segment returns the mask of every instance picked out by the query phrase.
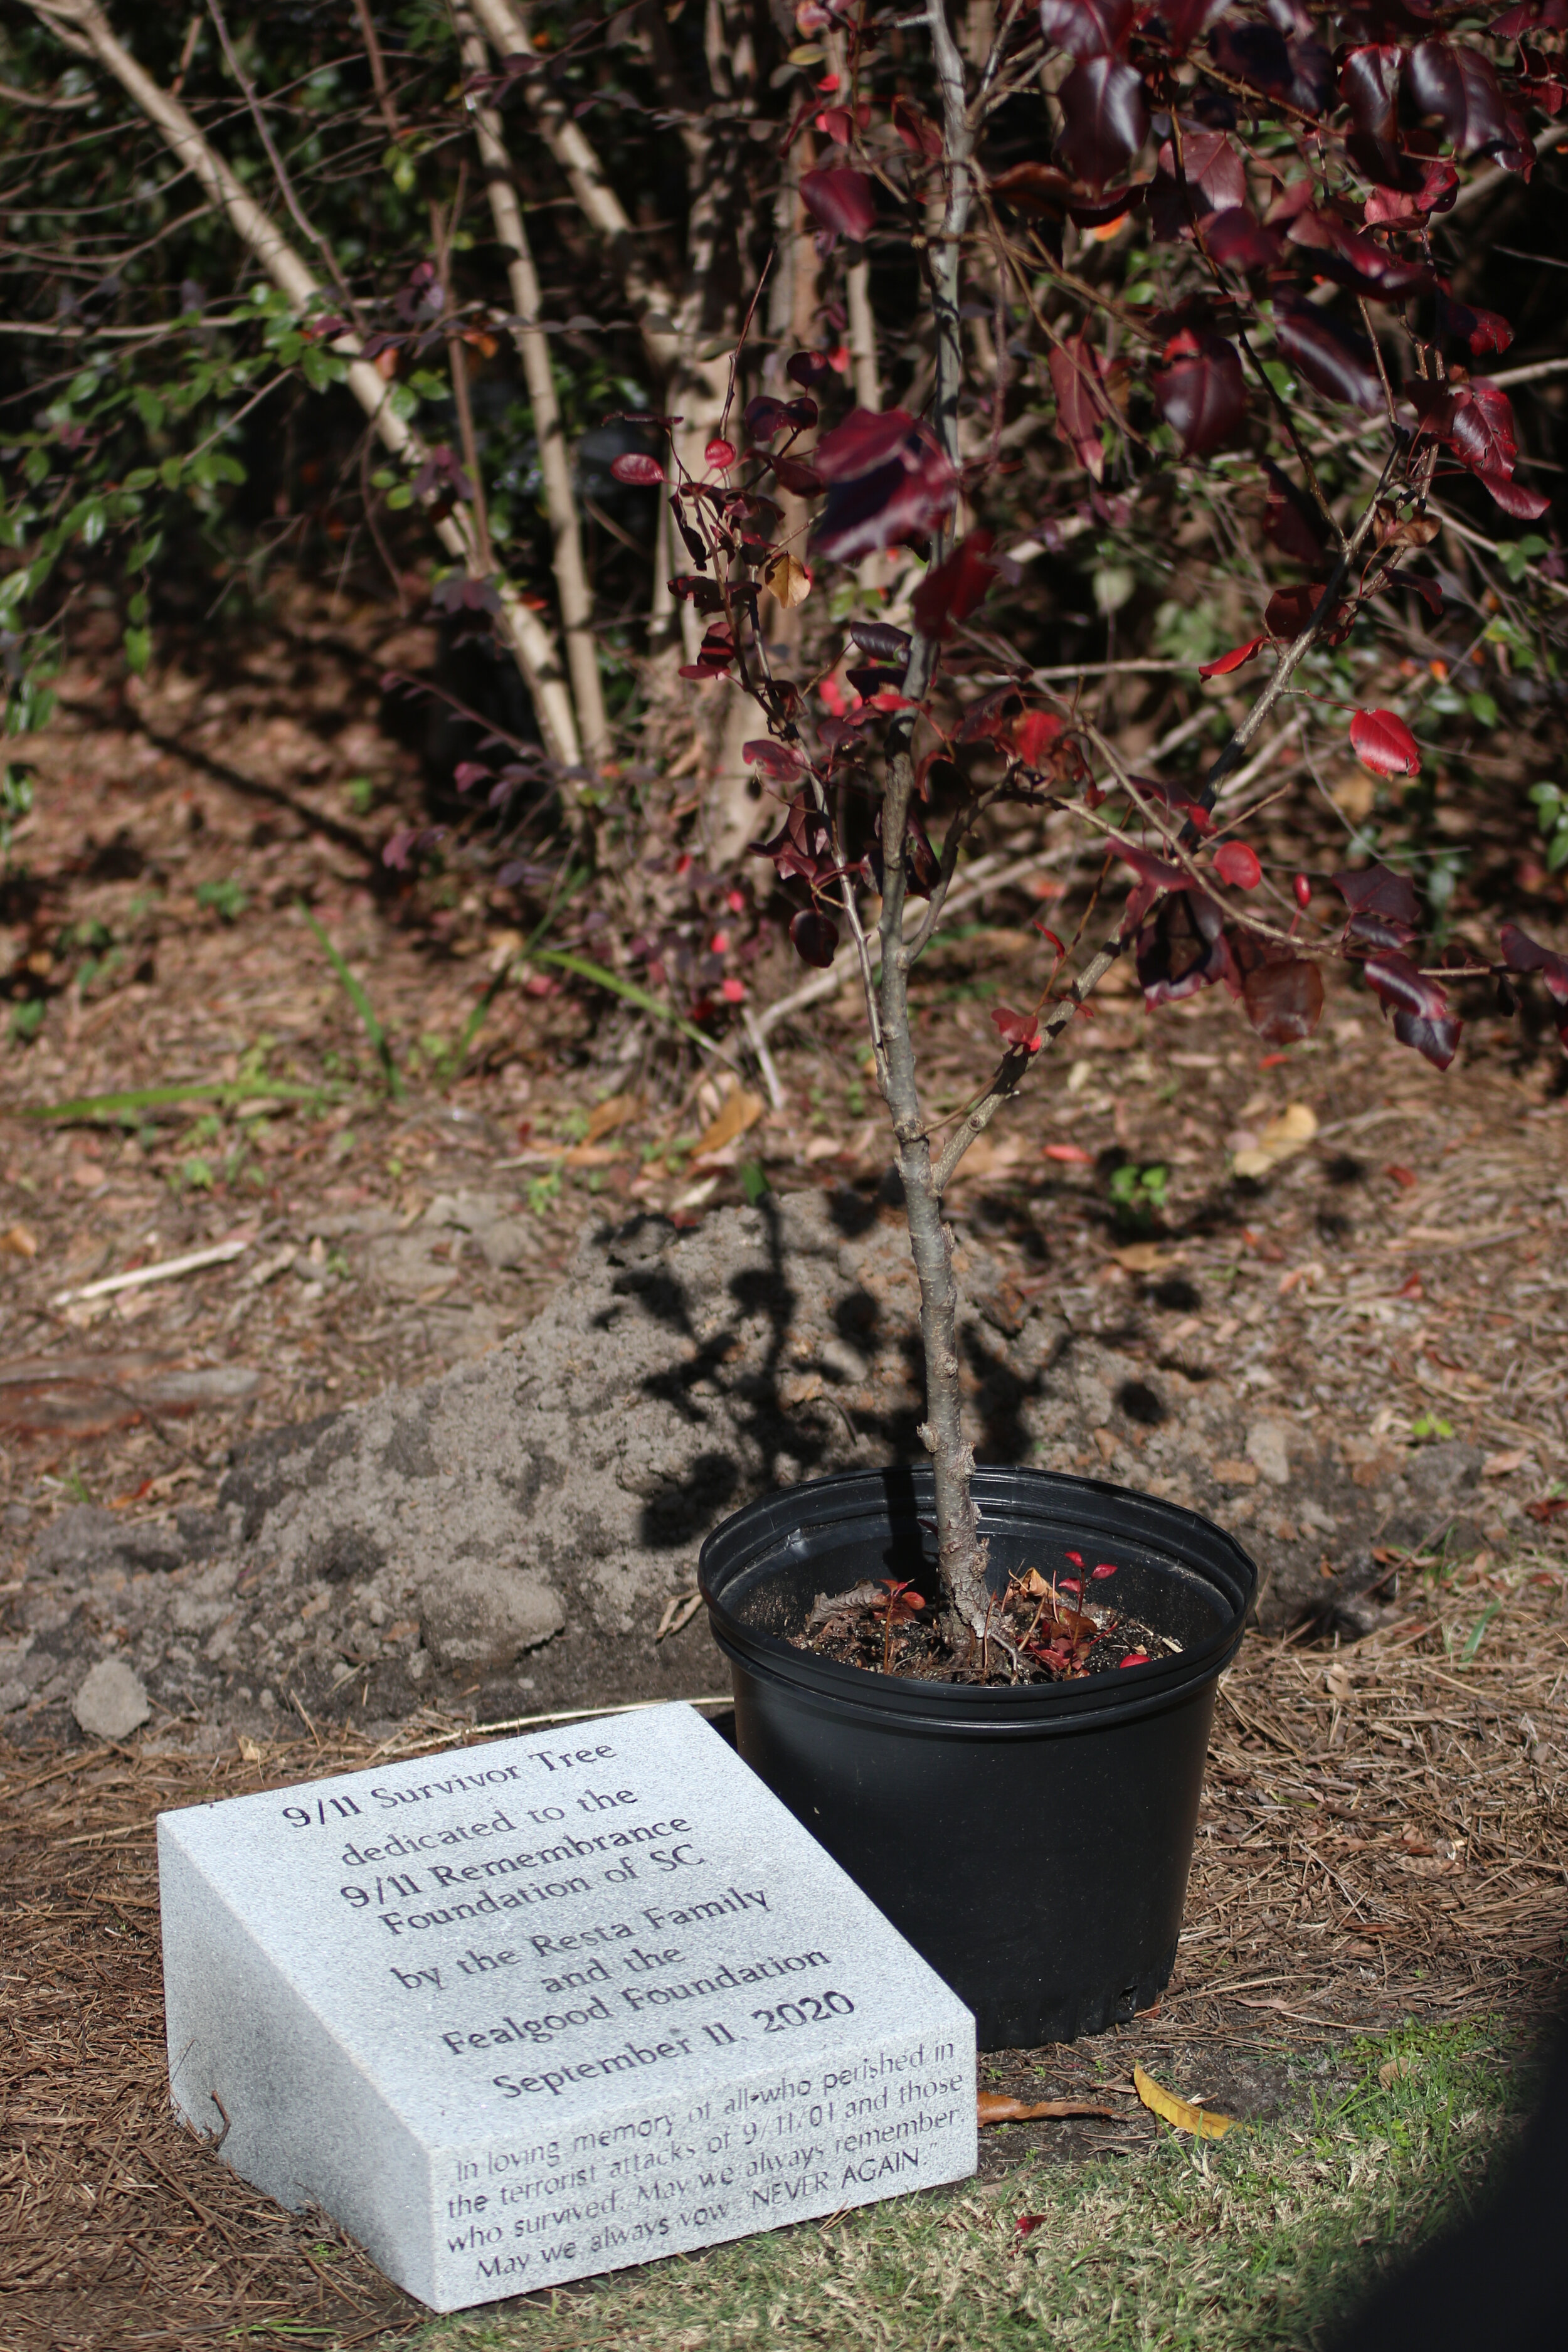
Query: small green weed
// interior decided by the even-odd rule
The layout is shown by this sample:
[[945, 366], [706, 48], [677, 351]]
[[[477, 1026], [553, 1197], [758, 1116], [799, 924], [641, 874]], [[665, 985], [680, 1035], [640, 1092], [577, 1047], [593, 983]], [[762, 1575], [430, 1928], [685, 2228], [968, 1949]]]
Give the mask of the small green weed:
[[1452, 1423], [1426, 1410], [1411, 1423], [1411, 1433], [1416, 1440], [1449, 1440], [1455, 1435]]
[[1109, 1195], [1118, 1226], [1139, 1234], [1151, 1231], [1158, 1215], [1163, 1214], [1168, 1198], [1169, 1170], [1158, 1164], [1142, 1168], [1129, 1161], [1112, 1171], [1109, 1185]]
[[15, 1043], [28, 1045], [37, 1036], [45, 1017], [47, 1003], [41, 997], [26, 1000], [15, 1005], [10, 1015], [9, 1034]]
[[216, 913], [224, 924], [233, 924], [244, 913], [249, 902], [248, 894], [236, 877], [228, 877], [220, 881], [198, 884], [195, 892], [196, 904], [203, 908]]

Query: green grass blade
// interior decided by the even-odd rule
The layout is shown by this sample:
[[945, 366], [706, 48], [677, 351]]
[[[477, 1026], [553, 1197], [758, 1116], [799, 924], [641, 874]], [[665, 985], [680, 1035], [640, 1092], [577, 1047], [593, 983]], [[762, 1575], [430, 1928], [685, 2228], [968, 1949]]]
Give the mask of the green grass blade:
[[302, 917], [333, 968], [335, 973], [359, 1015], [367, 1036], [382, 1066], [394, 1098], [402, 1101], [406, 1095], [404, 1081], [393, 1060], [389, 1042], [363, 984], [353, 974], [342, 954], [302, 901], [297, 901]]
[[596, 984], [661, 1020], [703, 1049], [727, 1058], [721, 1045], [655, 997], [609, 970], [589, 961], [562, 950], [536, 950], [533, 961], [554, 964]]
[[116, 1121], [140, 1113], [193, 1099], [226, 1103], [261, 1099], [298, 1102], [331, 1100], [344, 1090], [328, 1084], [309, 1085], [257, 1078], [231, 1080], [193, 1081], [70, 1099], [62, 1103], [27, 1107], [21, 1115], [37, 1120], [73, 1122], [98, 1119]]

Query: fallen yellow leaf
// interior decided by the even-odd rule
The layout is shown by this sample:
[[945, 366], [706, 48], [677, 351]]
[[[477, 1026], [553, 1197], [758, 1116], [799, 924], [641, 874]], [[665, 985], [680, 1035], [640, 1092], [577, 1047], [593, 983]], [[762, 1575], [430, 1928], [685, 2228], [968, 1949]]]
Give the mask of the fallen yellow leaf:
[[635, 1094], [625, 1093], [613, 1096], [597, 1104], [589, 1115], [587, 1126], [583, 1140], [589, 1145], [623, 1125], [642, 1108], [641, 1098]]
[[626, 1157], [625, 1151], [610, 1146], [584, 1142], [571, 1149], [563, 1154], [562, 1164], [570, 1169], [606, 1167]]
[[30, 1259], [37, 1254], [38, 1240], [24, 1223], [16, 1223], [0, 1235], [0, 1250], [9, 1255]]
[[1141, 2101], [1150, 2109], [1174, 2128], [1205, 2138], [1222, 2138], [1237, 2119], [1188, 2104], [1162, 2087], [1136, 2064], [1133, 2068], [1133, 2082]]
[[699, 1139], [694, 1155], [695, 1160], [720, 1150], [743, 1134], [763, 1116], [765, 1106], [761, 1098], [738, 1086], [727, 1096], [711, 1123]]
[[243, 1759], [248, 1763], [258, 1764], [262, 1761], [262, 1751], [256, 1742], [247, 1736], [242, 1735], [239, 1740], [239, 1749]]
[[1115, 1263], [1130, 1273], [1151, 1276], [1182, 1262], [1184, 1254], [1150, 1242], [1124, 1244], [1112, 1253]]
[[807, 569], [795, 557], [785, 552], [764, 572], [765, 583], [775, 598], [786, 610], [797, 607], [806, 600], [811, 591], [812, 578]]
[[1317, 1137], [1319, 1122], [1310, 1105], [1294, 1103], [1267, 1125], [1255, 1146], [1244, 1148], [1235, 1153], [1233, 1164], [1237, 1175], [1256, 1179], [1266, 1175], [1275, 1167], [1303, 1150]]

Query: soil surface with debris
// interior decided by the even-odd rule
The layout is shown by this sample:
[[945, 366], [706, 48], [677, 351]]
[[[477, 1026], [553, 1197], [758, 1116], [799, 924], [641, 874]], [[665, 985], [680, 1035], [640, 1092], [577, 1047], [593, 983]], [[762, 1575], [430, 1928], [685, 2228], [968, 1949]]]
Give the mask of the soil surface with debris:
[[[201, 1741], [353, 1716], [369, 1730], [436, 1701], [479, 1719], [725, 1687], [723, 1666], [689, 1601], [701, 1535], [749, 1495], [837, 1467], [914, 1457], [921, 1409], [914, 1276], [863, 1065], [853, 983], [775, 1034], [779, 1108], [721, 1067], [681, 1073], [622, 1006], [606, 1017], [539, 977], [489, 992], [519, 947], [506, 899], [475, 868], [410, 882], [380, 864], [381, 835], [422, 806], [418, 745], [400, 740], [375, 681], [430, 650], [300, 594], [265, 642], [236, 648], [224, 676], [102, 689], [87, 657], [70, 666], [5, 888], [14, 1020], [0, 1051], [0, 1723], [14, 1742], [80, 1736], [71, 1704], [100, 1671], [100, 1729], [142, 1707], [154, 1737]], [[1402, 1612], [1412, 1557], [1505, 1560], [1523, 1536], [1554, 1541], [1567, 1470], [1568, 1105], [1556, 1041], [1478, 1010], [1446, 1076], [1398, 1047], [1341, 974], [1318, 1040], [1267, 1055], [1219, 990], [1148, 1017], [1136, 992], [1111, 993], [970, 1153], [951, 1190], [967, 1416], [978, 1458], [1069, 1470], [1160, 1493], [1221, 1518], [1259, 1560], [1264, 1627], [1348, 1640]], [[916, 972], [933, 1109], [949, 1116], [989, 1064], [985, 1000], [1029, 983], [1036, 934], [993, 925], [942, 942]], [[384, 1063], [328, 958], [322, 936], [346, 956], [386, 1034]], [[47, 1118], [85, 1097], [184, 1087], [181, 1098]], [[797, 984], [784, 947], [755, 968], [759, 1003]], [[1117, 1169], [1164, 1172], [1119, 1200]]]

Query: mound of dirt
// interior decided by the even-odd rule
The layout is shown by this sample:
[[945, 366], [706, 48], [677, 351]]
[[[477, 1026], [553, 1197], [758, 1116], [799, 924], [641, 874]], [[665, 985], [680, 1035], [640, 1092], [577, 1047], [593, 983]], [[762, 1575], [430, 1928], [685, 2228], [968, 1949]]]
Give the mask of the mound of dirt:
[[[835, 1469], [918, 1457], [921, 1400], [916, 1282], [901, 1216], [855, 1193], [810, 1192], [713, 1213], [687, 1232], [654, 1214], [587, 1227], [560, 1291], [522, 1332], [427, 1384], [260, 1436], [237, 1450], [215, 1496], [160, 1520], [79, 1507], [59, 1514], [35, 1546], [21, 1605], [24, 1634], [0, 1653], [0, 1710], [13, 1737], [58, 1728], [92, 1666], [114, 1656], [141, 1678], [157, 1727], [263, 1732], [292, 1706], [308, 1718], [395, 1724], [432, 1701], [493, 1715], [724, 1688], [727, 1677], [700, 1620], [661, 1644], [655, 1633], [672, 1597], [691, 1590], [698, 1543], [726, 1513], [755, 1495]], [[1047, 1284], [1021, 1286], [967, 1241], [956, 1248], [967, 1405], [977, 1456], [1103, 1475], [1190, 1505], [1234, 1526], [1260, 1559], [1266, 1624], [1337, 1612], [1351, 1631], [1374, 1623], [1373, 1543], [1480, 1542], [1465, 1509], [1481, 1464], [1476, 1448], [1331, 1440], [1312, 1404], [1259, 1401], [1244, 1381], [1152, 1361], [1137, 1331], [1087, 1333], [1054, 1307]]]

